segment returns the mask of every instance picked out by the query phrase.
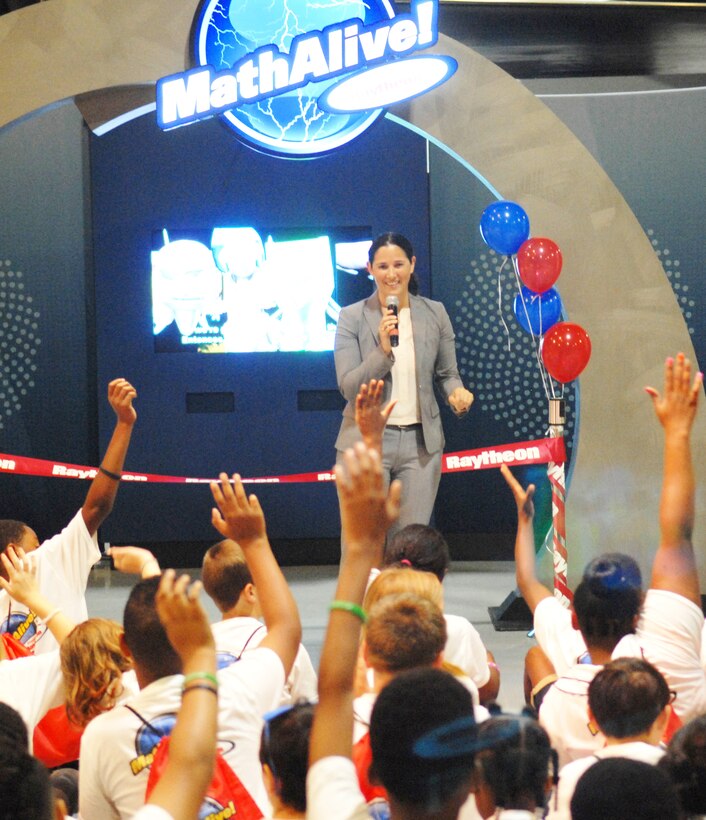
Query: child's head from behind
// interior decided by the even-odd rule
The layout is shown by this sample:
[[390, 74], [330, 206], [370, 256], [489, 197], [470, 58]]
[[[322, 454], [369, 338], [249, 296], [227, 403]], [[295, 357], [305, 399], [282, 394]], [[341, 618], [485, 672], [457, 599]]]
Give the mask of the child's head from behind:
[[399, 593], [385, 596], [375, 603], [369, 611], [364, 633], [365, 643], [365, 654], [367, 665], [377, 670], [394, 673], [419, 667], [428, 667], [440, 663], [447, 636], [446, 623], [443, 614], [437, 605], [427, 599], [411, 593]]
[[371, 716], [370, 737], [372, 756], [371, 777], [385, 787], [391, 799], [399, 804], [437, 811], [444, 806], [462, 804], [468, 796], [473, 766], [476, 732], [472, 700], [468, 689], [447, 673], [437, 669], [418, 669], [400, 674], [383, 689], [378, 696]]
[[581, 580], [574, 593], [573, 609], [582, 635], [589, 646], [596, 646], [611, 652], [623, 636], [634, 632], [643, 598], [641, 573], [638, 565], [631, 556], [615, 553], [600, 556], [588, 563]]
[[112, 708], [122, 692], [121, 674], [131, 668], [132, 664], [124, 654], [121, 645], [122, 627], [116, 622], [100, 618], [92, 618], [77, 625], [62, 643], [60, 651], [61, 666], [65, 689], [67, 713], [71, 722], [79, 726], [84, 726], [97, 715]]
[[480, 724], [478, 731], [478, 752], [476, 756], [474, 774], [474, 788], [477, 806], [484, 817], [491, 816], [497, 808], [533, 811], [544, 807], [548, 795], [551, 789], [550, 767], [555, 777], [557, 768], [556, 755], [551, 748], [551, 743], [545, 731], [536, 720], [526, 716], [499, 715]]
[[410, 524], [396, 533], [385, 546], [383, 561], [383, 566], [406, 566], [415, 569], [434, 573], [441, 582], [449, 568], [450, 558], [448, 545], [440, 532], [430, 526], [418, 524]]

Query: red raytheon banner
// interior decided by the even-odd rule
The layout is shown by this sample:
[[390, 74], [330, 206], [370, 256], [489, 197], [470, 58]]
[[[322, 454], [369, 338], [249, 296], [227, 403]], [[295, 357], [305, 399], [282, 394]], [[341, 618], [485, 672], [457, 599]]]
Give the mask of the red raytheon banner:
[[[560, 438], [548, 438], [539, 440], [443, 454], [442, 472], [449, 473], [498, 467], [504, 463], [511, 465], [526, 465], [553, 462], [562, 464], [565, 460], [564, 440]], [[94, 479], [98, 468], [0, 453], [0, 473], [8, 473], [58, 478]], [[278, 476], [243, 478], [243, 483], [290, 483], [329, 482], [335, 480], [333, 471], [322, 471]], [[121, 474], [124, 481], [159, 483], [196, 484], [210, 483], [215, 478], [198, 478], [131, 472], [126, 471]]]
[[545, 463], [563, 463], [566, 459], [565, 447], [563, 438], [546, 438], [541, 440], [529, 441], [505, 445], [488, 446], [480, 449], [444, 454], [442, 462], [442, 469], [444, 473], [500, 467], [503, 463], [516, 466]]

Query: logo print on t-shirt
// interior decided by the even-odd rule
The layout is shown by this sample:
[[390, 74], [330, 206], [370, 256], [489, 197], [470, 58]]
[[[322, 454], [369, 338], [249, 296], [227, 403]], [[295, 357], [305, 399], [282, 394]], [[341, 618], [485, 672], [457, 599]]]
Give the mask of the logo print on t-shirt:
[[16, 612], [10, 613], [9, 617], [5, 618], [0, 627], [0, 632], [10, 633], [14, 638], [24, 645], [29, 646], [33, 645], [39, 637], [37, 626], [36, 615], [32, 612]]
[[157, 746], [162, 738], [171, 734], [176, 721], [176, 714], [168, 713], [151, 718], [149, 724], [143, 723], [138, 730], [135, 737], [135, 745], [137, 757], [130, 761], [130, 765], [133, 775], [137, 775], [152, 764]]
[[215, 800], [206, 796], [199, 811], [198, 820], [226, 820], [236, 815], [236, 810], [233, 801], [229, 801], [228, 806], [222, 806]]
[[225, 668], [238, 661], [240, 658], [232, 653], [223, 651], [219, 651], [216, 653], [217, 665], [217, 669], [220, 670]]

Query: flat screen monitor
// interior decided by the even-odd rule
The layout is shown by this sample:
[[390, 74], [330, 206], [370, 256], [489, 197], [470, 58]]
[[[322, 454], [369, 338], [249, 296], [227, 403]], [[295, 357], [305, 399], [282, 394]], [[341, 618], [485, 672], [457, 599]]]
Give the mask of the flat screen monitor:
[[332, 350], [340, 307], [366, 297], [373, 289], [366, 267], [371, 240], [371, 227], [274, 228], [249, 225], [218, 225], [205, 229], [190, 230], [166, 228], [153, 231], [151, 256], [152, 308], [153, 332], [156, 352], [239, 353]]

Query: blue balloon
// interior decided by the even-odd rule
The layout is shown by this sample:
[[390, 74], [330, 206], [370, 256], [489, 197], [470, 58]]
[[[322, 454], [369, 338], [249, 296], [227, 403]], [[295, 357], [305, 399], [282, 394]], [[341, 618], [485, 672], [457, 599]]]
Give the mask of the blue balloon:
[[521, 245], [529, 236], [530, 227], [528, 216], [521, 206], [511, 201], [499, 201], [490, 205], [483, 211], [480, 221], [480, 231], [483, 239], [489, 247], [498, 253], [509, 256], [517, 253]]
[[563, 308], [558, 291], [553, 287], [540, 295], [523, 286], [520, 293], [514, 299], [514, 313], [519, 323], [524, 330], [537, 336], [543, 335], [560, 320]]

